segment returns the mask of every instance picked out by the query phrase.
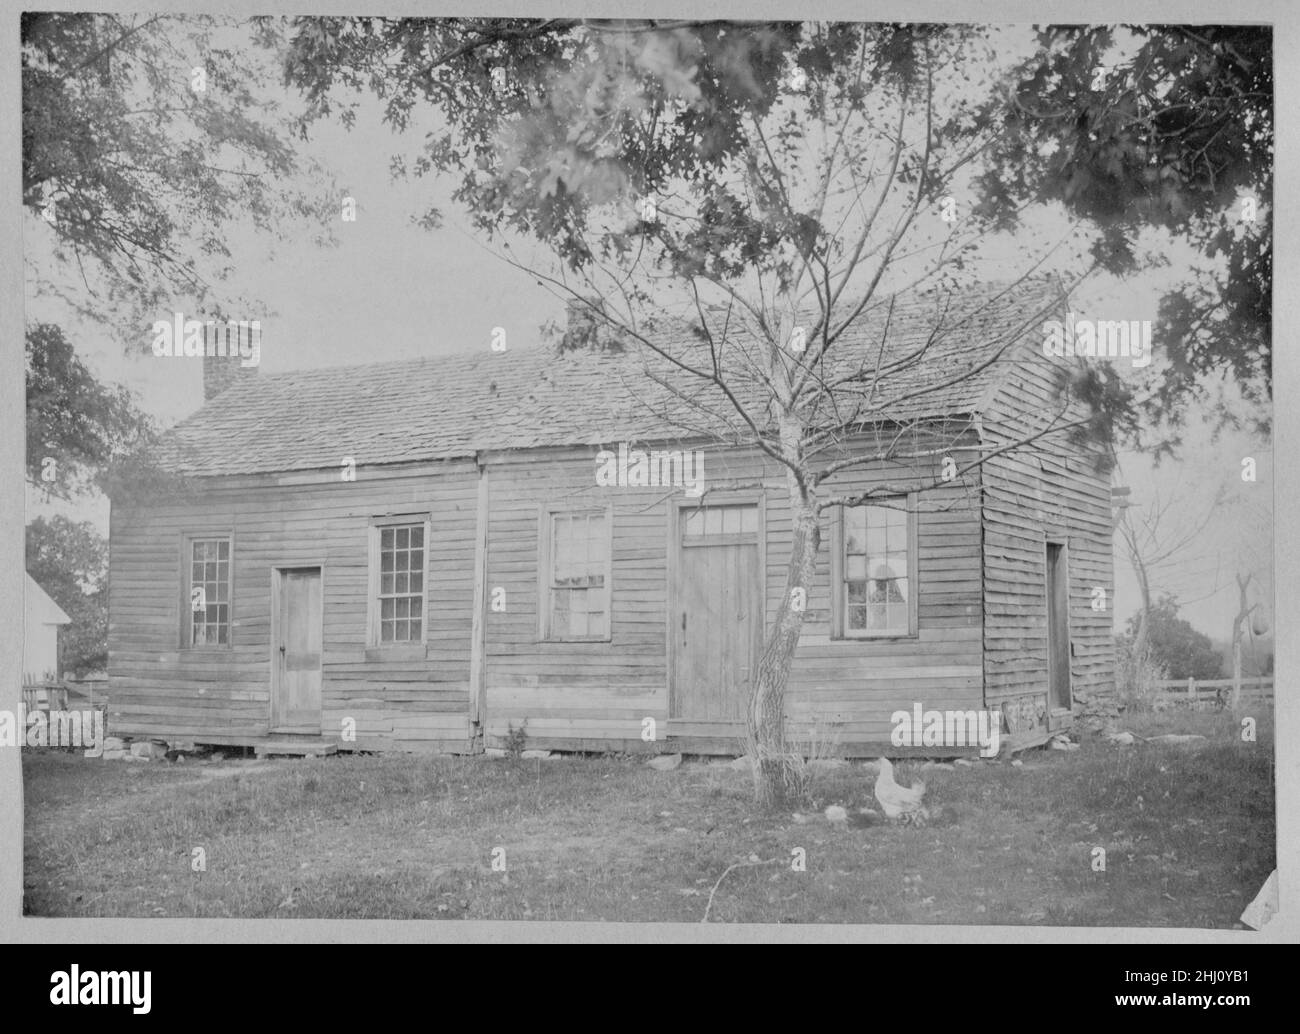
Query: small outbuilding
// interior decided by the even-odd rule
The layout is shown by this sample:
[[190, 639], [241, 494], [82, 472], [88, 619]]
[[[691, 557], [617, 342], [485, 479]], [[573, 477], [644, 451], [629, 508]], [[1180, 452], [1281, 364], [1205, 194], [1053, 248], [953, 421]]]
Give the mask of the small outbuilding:
[[60, 626], [71, 624], [71, 619], [40, 586], [30, 575], [25, 573], [24, 614], [23, 681], [25, 686], [55, 681], [59, 673], [58, 630]]

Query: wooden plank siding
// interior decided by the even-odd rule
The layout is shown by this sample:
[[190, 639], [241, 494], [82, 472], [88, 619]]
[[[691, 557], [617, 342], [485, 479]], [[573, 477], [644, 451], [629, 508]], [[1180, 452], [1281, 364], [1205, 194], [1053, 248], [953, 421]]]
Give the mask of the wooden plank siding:
[[[685, 498], [683, 489], [595, 486], [595, 449], [542, 455], [504, 455], [489, 459], [488, 595], [503, 592], [507, 610], [487, 614], [485, 744], [499, 747], [509, 729], [523, 727], [532, 745], [561, 749], [580, 741], [616, 741], [639, 746], [643, 718], [655, 719], [657, 736], [684, 750], [734, 750], [740, 730], [735, 724], [675, 722], [669, 710], [668, 622], [674, 527], [671, 510]], [[825, 516], [815, 584], [808, 596], [804, 632], [792, 664], [786, 711], [794, 739], [806, 738], [815, 724], [847, 749], [868, 747], [877, 753], [889, 740], [891, 713], [921, 701], [927, 708], [980, 707], [982, 680], [979, 491], [977, 478], [970, 476], [922, 495], [917, 520], [919, 582], [917, 636], [867, 639], [832, 639], [829, 517]], [[541, 509], [560, 502], [576, 510], [610, 508], [612, 523], [611, 639], [606, 643], [540, 641], [537, 590]], [[765, 539], [764, 603], [767, 626], [774, 622], [784, 586], [792, 531], [784, 471], [757, 451], [705, 446], [706, 504], [722, 504], [761, 497]], [[941, 455], [842, 474], [823, 488], [826, 495], [862, 491], [877, 485], [918, 487], [940, 481]]]
[[[683, 495], [681, 488], [600, 488], [595, 483], [595, 448], [485, 457], [489, 481], [487, 549], [487, 596], [500, 602], [487, 612], [485, 670], [485, 745], [501, 746], [509, 728], [524, 728], [531, 747], [561, 747], [566, 742], [641, 744], [642, 718], [655, 718], [661, 736], [668, 718], [665, 627], [666, 515], [669, 498]], [[609, 587], [609, 640], [597, 642], [543, 641], [540, 610], [543, 514], [548, 507], [609, 512], [612, 559]]]
[[[1109, 475], [1097, 470], [1098, 453], [1052, 434], [1030, 452], [1011, 452], [991, 458], [984, 468], [983, 547], [985, 653], [984, 678], [989, 705], [1007, 709], [1012, 733], [1028, 731], [1049, 715], [1047, 673], [1048, 644], [1046, 542], [1065, 543], [1068, 569], [1070, 672], [1076, 712], [1114, 693], [1112, 537]], [[1030, 354], [1001, 383], [984, 418], [983, 432], [994, 447], [1041, 428], [1057, 408], [1054, 365]], [[1095, 588], [1105, 592], [1105, 610], [1093, 609]], [[1060, 713], [1050, 727], [1069, 725], [1071, 716]], [[1064, 419], [1078, 418], [1080, 410], [1073, 406]]]
[[[270, 705], [271, 567], [320, 565], [323, 578], [322, 734], [339, 742], [345, 717], [356, 721], [355, 749], [469, 750], [469, 668], [478, 475], [473, 463], [421, 463], [387, 470], [358, 468], [356, 482], [342, 482], [337, 471], [282, 476], [205, 479], [196, 499], [129, 508], [114, 504], [111, 516], [109, 623], [110, 721], [116, 734], [221, 742], [250, 742], [267, 735]], [[367, 645], [369, 526], [374, 515], [432, 513], [432, 531], [427, 544], [426, 643], [385, 649]], [[181, 648], [182, 540], [187, 532], [232, 536], [232, 621], [229, 647]]]
[[[889, 748], [890, 715], [920, 702], [925, 709], [979, 708], [982, 700], [979, 541], [979, 483], [973, 472], [948, 484], [942, 481], [942, 451], [841, 473], [825, 485], [825, 496], [857, 493], [884, 486], [907, 490], [927, 489], [915, 496], [917, 551], [917, 636], [859, 639], [832, 637], [831, 514], [825, 514], [815, 579], [788, 686], [787, 711], [791, 720], [790, 734], [796, 742], [811, 736], [814, 725], [855, 753], [879, 753]], [[783, 519], [769, 530], [769, 621], [775, 620], [775, 607], [784, 588], [790, 537], [788, 502], [783, 497], [774, 506]], [[931, 452], [939, 442], [920, 438], [909, 447], [920, 453]], [[966, 435], [955, 444], [975, 445], [974, 435]], [[960, 467], [970, 453], [951, 453]], [[784, 478], [779, 479], [776, 495], [785, 497]]]

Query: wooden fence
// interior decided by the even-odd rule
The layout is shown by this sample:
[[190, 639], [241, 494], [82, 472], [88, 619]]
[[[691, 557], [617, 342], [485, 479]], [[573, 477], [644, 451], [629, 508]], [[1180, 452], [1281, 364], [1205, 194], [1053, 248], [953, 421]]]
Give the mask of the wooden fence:
[[[81, 678], [67, 677], [59, 679], [24, 674], [22, 685], [22, 702], [29, 716], [34, 712], [81, 711], [99, 711], [102, 715], [102, 731], [108, 736], [108, 705], [107, 692], [108, 682], [106, 678]], [[75, 752], [83, 748], [65, 744], [56, 748]], [[20, 731], [20, 738], [25, 734]]]
[[57, 710], [93, 708], [106, 708], [108, 679], [100, 678], [66, 678], [38, 677], [30, 673], [24, 675], [22, 685], [22, 699], [28, 710]]
[[[1197, 680], [1190, 678], [1186, 680], [1165, 680], [1155, 684], [1158, 698], [1171, 705], [1189, 707], [1193, 709], [1212, 709], [1226, 705], [1231, 699], [1233, 679]], [[1241, 679], [1241, 699], [1243, 703], [1272, 705], [1274, 694], [1274, 676], [1261, 676]]]

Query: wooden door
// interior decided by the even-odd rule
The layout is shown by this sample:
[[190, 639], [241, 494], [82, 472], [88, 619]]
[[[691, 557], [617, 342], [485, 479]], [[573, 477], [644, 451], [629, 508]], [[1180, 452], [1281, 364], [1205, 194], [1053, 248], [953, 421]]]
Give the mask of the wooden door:
[[322, 621], [321, 568], [278, 569], [272, 635], [272, 663], [271, 730], [275, 732], [295, 732], [319, 734], [321, 730], [321, 679]]
[[1070, 709], [1072, 705], [1070, 655], [1068, 571], [1065, 546], [1055, 543], [1046, 543], [1049, 709], [1058, 711]]
[[682, 514], [674, 605], [674, 668], [672, 718], [684, 722], [736, 724], [744, 721], [760, 649], [763, 621], [757, 506], [734, 505], [685, 509]]

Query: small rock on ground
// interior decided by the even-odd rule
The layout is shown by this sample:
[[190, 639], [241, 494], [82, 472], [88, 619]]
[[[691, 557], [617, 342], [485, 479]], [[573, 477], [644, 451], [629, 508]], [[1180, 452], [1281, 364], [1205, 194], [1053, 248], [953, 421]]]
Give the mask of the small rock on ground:
[[1136, 737], [1132, 732], [1126, 731], [1116, 732], [1107, 734], [1106, 739], [1110, 742], [1120, 745], [1133, 745], [1136, 741]]
[[679, 767], [683, 759], [681, 754], [660, 755], [647, 762], [648, 766], [658, 771], [669, 771]]

